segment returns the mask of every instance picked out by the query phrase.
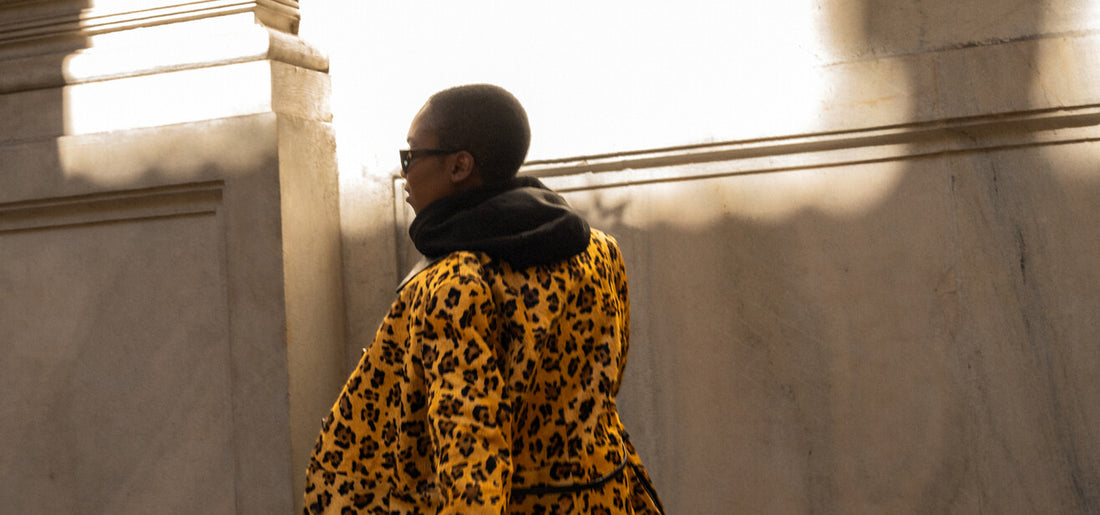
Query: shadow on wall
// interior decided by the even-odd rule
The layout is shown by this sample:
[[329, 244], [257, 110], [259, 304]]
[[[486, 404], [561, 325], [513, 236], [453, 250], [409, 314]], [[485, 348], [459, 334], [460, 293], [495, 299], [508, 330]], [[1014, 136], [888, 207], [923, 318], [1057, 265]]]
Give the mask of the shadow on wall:
[[[633, 347], [621, 403], [624, 418], [671, 513], [1021, 513], [1096, 513], [1100, 509], [1100, 382], [1093, 373], [1100, 367], [1100, 274], [1097, 270], [1100, 185], [1094, 174], [1097, 144], [1089, 141], [1045, 146], [1027, 144], [981, 152], [946, 153], [894, 162], [654, 184], [568, 194], [570, 201], [621, 242], [630, 269]], [[966, 42], [945, 28], [1001, 10], [1011, 11], [1004, 39], [1040, 33], [1044, 13], [1039, 3], [1001, 2], [979, 8], [950, 2], [868, 2], [837, 6], [838, 47], [851, 49], [851, 58], [903, 55], [993, 40], [994, 30]], [[903, 167], [892, 191], [871, 209], [842, 215], [807, 207], [776, 220], [736, 203], [783, 204], [785, 175], [825, 174], [840, 186], [896, 167]], [[922, 119], [931, 108], [1001, 105], [1026, 112], [1031, 103], [1031, 82], [1009, 87], [966, 89], [982, 76], [940, 77], [939, 96], [923, 97], [928, 72], [922, 56], [908, 72], [915, 103], [909, 119]], [[1020, 63], [1036, 64], [1037, 57], [1013, 50]], [[999, 70], [1009, 77], [1020, 70]]]
[[[59, 341], [43, 338], [42, 333], [50, 332], [63, 339], [83, 329], [65, 318], [54, 318], [56, 297], [60, 300], [72, 293], [65, 290], [70, 274], [43, 269], [66, 259], [64, 249], [52, 248], [50, 252], [37, 252], [27, 248], [27, 237], [20, 224], [22, 201], [37, 198], [63, 184], [65, 180], [56, 171], [62, 167], [55, 136], [65, 133], [63, 89], [54, 86], [64, 81], [64, 55], [42, 55], [33, 42], [20, 41], [18, 25], [23, 20], [11, 19], [0, 39], [4, 70], [0, 76], [0, 110], [4, 111], [0, 124], [0, 265], [0, 287], [6, 294], [0, 297], [0, 369], [0, 443], [0, 496], [9, 511], [31, 513], [78, 511], [78, 498], [55, 495], [57, 490], [80, 489], [75, 476], [82, 473], [80, 462], [70, 453], [58, 453], [56, 449], [70, 449], [80, 435], [78, 426], [64, 424], [81, 406], [73, 404], [67, 391], [79, 380], [57, 363], [71, 363], [88, 356]], [[77, 50], [88, 46], [84, 38], [73, 38], [56, 43], [61, 52]], [[62, 424], [62, 429], [43, 439], [44, 426]], [[18, 69], [10, 64], [20, 59], [35, 64]], [[44, 77], [56, 83], [44, 87], [36, 82]], [[75, 9], [89, 6], [86, 1]]]
[[[21, 131], [0, 145], [0, 289], [13, 293], [0, 299], [0, 438], [0, 466], [0, 498], [11, 513], [288, 512], [299, 496], [289, 485], [306, 467], [277, 449], [291, 449], [303, 462], [311, 442], [291, 441], [292, 409], [303, 404], [300, 390], [286, 385], [297, 372], [289, 360], [288, 331], [311, 329], [289, 323], [284, 303], [292, 281], [289, 262], [296, 257], [281, 240], [311, 220], [282, 219], [281, 202], [309, 208], [312, 194], [334, 196], [334, 191], [280, 185], [297, 178], [282, 172], [328, 134], [303, 122], [269, 113], [203, 122], [71, 135], [72, 91], [84, 87], [107, 93], [125, 78], [67, 87], [52, 83], [3, 94], [0, 101], [9, 110]], [[337, 236], [310, 226], [310, 245], [326, 255], [339, 255]], [[125, 114], [133, 99], [121, 97], [89, 111]], [[316, 380], [328, 404], [338, 385]], [[58, 69], [39, 73], [63, 79], [65, 58], [57, 56]], [[200, 94], [183, 84], [181, 105]], [[318, 415], [308, 415], [309, 439], [316, 435]], [[73, 53], [89, 43], [73, 40]], [[76, 12], [90, 6], [66, 4]], [[181, 86], [164, 79], [159, 86]], [[293, 142], [280, 146], [279, 135]], [[315, 159], [313, 172], [325, 165]]]
[[[237, 502], [236, 453], [235, 417], [244, 413], [233, 408], [234, 389], [248, 388], [250, 377], [235, 376], [228, 315], [232, 285], [227, 284], [225, 228], [239, 222], [226, 219], [222, 204], [225, 169], [215, 164], [199, 164], [185, 172], [183, 166], [144, 164], [133, 154], [149, 152], [168, 160], [187, 150], [198, 134], [168, 144], [148, 132], [120, 140], [117, 134], [89, 135], [59, 140], [54, 157], [36, 143], [34, 158], [58, 160], [45, 168], [53, 172], [19, 186], [35, 188], [23, 201], [0, 205], [0, 283], [9, 294], [0, 301], [0, 330], [5, 358], [0, 365], [1, 461], [20, 466], [0, 468], [0, 496], [12, 512], [23, 513], [233, 511]], [[250, 265], [262, 270], [279, 249], [255, 248]], [[249, 221], [253, 234], [269, 234], [270, 222], [279, 230], [277, 218]], [[81, 160], [87, 160], [89, 175], [65, 176]], [[266, 297], [282, 299], [276, 276]], [[282, 473], [279, 466], [264, 467], [260, 477]], [[272, 323], [272, 342], [282, 338], [280, 323]], [[270, 406], [267, 399], [253, 397], [258, 406]], [[249, 189], [242, 179], [233, 185], [241, 191]], [[260, 370], [270, 363], [255, 362]]]

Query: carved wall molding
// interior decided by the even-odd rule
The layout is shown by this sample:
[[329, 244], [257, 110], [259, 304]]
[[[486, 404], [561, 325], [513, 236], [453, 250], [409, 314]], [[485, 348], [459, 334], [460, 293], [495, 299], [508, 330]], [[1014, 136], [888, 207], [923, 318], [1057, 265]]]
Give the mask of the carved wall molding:
[[751, 174], [769, 173], [910, 159], [942, 155], [992, 151], [1002, 149], [1061, 144], [1100, 140], [1100, 104], [1074, 108], [1003, 114], [897, 126], [801, 135], [570, 158], [557, 160], [530, 161], [522, 168], [523, 173], [542, 178], [555, 189], [563, 192]]
[[125, 30], [247, 13], [252, 14], [256, 21], [268, 27], [292, 34], [296, 34], [300, 17], [297, 0], [207, 0], [188, 2], [142, 2], [121, 0], [96, 2], [65, 0], [41, 2], [10, 2], [0, 5], [0, 19], [8, 21], [0, 22], [0, 48], [30, 42], [75, 36], [87, 37]]
[[136, 190], [119, 191], [6, 203], [0, 204], [0, 235], [8, 233], [69, 227], [94, 224], [111, 223], [152, 219], [215, 214], [221, 203], [224, 181], [207, 181], [198, 183], [166, 186]]
[[[984, 153], [1017, 148], [1062, 145], [1100, 140], [1100, 104], [1075, 108], [1015, 113], [894, 126], [686, 146], [549, 160], [528, 161], [521, 170], [522, 174], [537, 177], [560, 194], [760, 174], [778, 173], [909, 160], [957, 154]], [[415, 215], [404, 201], [404, 178], [393, 176], [394, 249], [398, 268], [393, 281], [398, 281], [420, 256], [405, 233]]]
[[296, 36], [299, 16], [297, 0], [285, 0], [169, 2], [144, 3], [126, 0], [99, 2], [92, 6], [86, 1], [68, 1], [0, 3], [0, 73], [0, 93], [46, 88], [133, 76], [257, 60], [274, 60], [317, 71], [328, 71], [328, 59]]

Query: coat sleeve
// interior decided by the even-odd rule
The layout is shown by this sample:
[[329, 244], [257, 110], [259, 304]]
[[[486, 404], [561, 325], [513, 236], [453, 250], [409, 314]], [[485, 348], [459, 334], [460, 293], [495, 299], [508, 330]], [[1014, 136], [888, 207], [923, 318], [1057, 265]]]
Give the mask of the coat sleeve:
[[490, 338], [493, 303], [491, 292], [478, 272], [480, 265], [472, 256], [456, 264], [434, 281], [425, 305], [424, 322], [418, 335], [428, 391], [428, 417], [431, 428], [437, 482], [443, 497], [442, 513], [503, 513], [508, 502], [511, 474], [510, 408], [504, 396], [504, 385]]
[[629, 352], [630, 334], [630, 310], [628, 286], [626, 267], [621, 251], [613, 237], [606, 235], [608, 256], [610, 261], [609, 272], [611, 286], [618, 299], [618, 316], [621, 352], [618, 374], [612, 393], [613, 396], [618, 394], [622, 381]]

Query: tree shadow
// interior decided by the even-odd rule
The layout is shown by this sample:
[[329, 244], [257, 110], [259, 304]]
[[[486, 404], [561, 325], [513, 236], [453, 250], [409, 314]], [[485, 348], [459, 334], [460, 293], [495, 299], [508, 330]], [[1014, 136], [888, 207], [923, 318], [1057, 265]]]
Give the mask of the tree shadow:
[[[1023, 134], [1012, 145], [943, 152], [901, 160], [777, 174], [822, 174], [841, 189], [897, 167], [899, 180], [877, 203], [843, 214], [809, 205], [777, 219], [764, 209], [753, 212], [753, 198], [784, 202], [784, 191], [767, 177], [732, 176], [570, 193], [568, 199], [621, 242], [629, 267], [633, 316], [631, 361], [619, 406], [670, 513], [853, 513], [1095, 512], [1100, 510], [1097, 429], [1100, 425], [1098, 365], [1100, 279], [1093, 263], [1100, 250], [1095, 231], [1100, 193], [1088, 155], [1096, 152], [1093, 142], [1043, 143]], [[1038, 3], [957, 4], [873, 1], [833, 3], [837, 47], [850, 50], [845, 60], [900, 58], [913, 101], [905, 122], [928, 123], [944, 117], [1032, 112], [1040, 57], [1029, 40], [1042, 33], [1044, 10]], [[1005, 25], [987, 24], [972, 32], [962, 21], [986, 18], [996, 11], [1011, 12]], [[1016, 79], [1007, 87], [990, 84], [989, 70]], [[989, 138], [989, 134], [958, 134], [950, 138]], [[987, 60], [1012, 55], [1009, 64]], [[861, 88], [860, 80], [839, 88]]]
[[[120, 18], [133, 22], [131, 28], [85, 27], [85, 16], [113, 14], [117, 4], [89, 13], [91, 2], [17, 2], [5, 11], [28, 16], [27, 34], [47, 34], [20, 42], [29, 53], [5, 61], [0, 104], [0, 248], [0, 286], [10, 293], [0, 303], [0, 435], [0, 462], [0, 498], [12, 513], [288, 512], [299, 502], [307, 458], [322, 414], [338, 390], [343, 364], [339, 226], [323, 207], [336, 205], [334, 158], [325, 124], [291, 102], [270, 106], [249, 105], [221, 119], [224, 98], [204, 98], [212, 76], [243, 69], [306, 97], [318, 83], [310, 54], [247, 55], [204, 76], [210, 54], [164, 51], [170, 62], [138, 63], [172, 69], [128, 69], [135, 43], [179, 37], [180, 6], [146, 5], [137, 16], [101, 16], [92, 22], [112, 24]], [[146, 125], [127, 126], [129, 110], [170, 90], [181, 105], [197, 106], [200, 112], [171, 125], [152, 112]], [[215, 33], [233, 41], [306, 51], [244, 16], [233, 17], [242, 33]], [[148, 96], [115, 98], [105, 105], [76, 105], [80, 88]], [[84, 51], [91, 43], [71, 35], [101, 31], [135, 30], [96, 51]], [[99, 66], [124, 74], [73, 78], [69, 65], [79, 56], [94, 74]], [[224, 14], [199, 7], [181, 14], [184, 23]], [[73, 127], [76, 107], [101, 117], [82, 127]], [[291, 9], [281, 7], [255, 14], [288, 23]], [[0, 58], [10, 57], [2, 31], [17, 19], [0, 28]], [[160, 13], [165, 23], [142, 25]], [[178, 105], [164, 105], [164, 111], [179, 114]]]

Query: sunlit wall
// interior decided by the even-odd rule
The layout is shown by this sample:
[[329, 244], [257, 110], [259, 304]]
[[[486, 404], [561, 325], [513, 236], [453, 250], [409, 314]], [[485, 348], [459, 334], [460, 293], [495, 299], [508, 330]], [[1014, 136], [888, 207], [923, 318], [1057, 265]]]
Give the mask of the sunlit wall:
[[534, 136], [527, 173], [537, 174], [622, 244], [631, 278], [632, 351], [619, 407], [671, 513], [1089, 513], [1099, 511], [1100, 381], [1095, 380], [1100, 334], [1100, 277], [1095, 273], [1100, 186], [1093, 161], [1100, 152], [1100, 74], [1089, 64], [1100, 47], [1098, 11], [1094, 0], [899, 0], [791, 0], [775, 2], [570, 2], [539, 5], [487, 2], [329, 2], [303, 5], [302, 35], [332, 55], [334, 124], [339, 154], [350, 362], [371, 337], [411, 256], [404, 230], [410, 216], [393, 184], [409, 120], [431, 92], [460, 83], [493, 82], [512, 90], [528, 108]]

